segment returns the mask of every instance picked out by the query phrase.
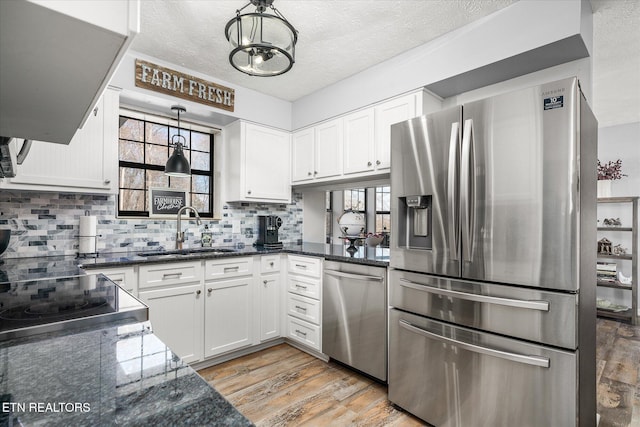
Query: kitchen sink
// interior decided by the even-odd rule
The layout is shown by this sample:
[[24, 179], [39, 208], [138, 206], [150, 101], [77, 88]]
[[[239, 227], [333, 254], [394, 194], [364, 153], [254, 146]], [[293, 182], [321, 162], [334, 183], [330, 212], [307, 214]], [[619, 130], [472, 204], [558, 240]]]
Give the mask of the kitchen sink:
[[215, 255], [227, 253], [231, 253], [236, 252], [232, 249], [218, 248], [191, 248], [187, 249], [165, 250], [153, 251], [141, 252], [136, 255], [143, 257], [159, 257], [166, 258], [178, 256], [184, 256], [196, 254], [211, 254]]

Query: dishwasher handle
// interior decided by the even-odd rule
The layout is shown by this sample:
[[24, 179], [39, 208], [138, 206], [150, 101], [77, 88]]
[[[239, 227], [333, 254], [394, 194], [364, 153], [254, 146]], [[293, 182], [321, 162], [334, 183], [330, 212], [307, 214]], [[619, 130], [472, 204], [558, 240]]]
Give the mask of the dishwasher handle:
[[465, 342], [450, 338], [425, 330], [410, 323], [404, 320], [399, 321], [400, 326], [410, 331], [426, 337], [434, 339], [457, 346], [469, 351], [499, 358], [529, 365], [537, 366], [545, 368], [549, 368], [550, 364], [549, 358], [530, 355], [525, 355], [514, 353], [504, 351]]
[[351, 279], [369, 281], [383, 281], [384, 278], [379, 276], [363, 275], [359, 274], [347, 273], [341, 271], [326, 269], [324, 269], [324, 273], [329, 275]]

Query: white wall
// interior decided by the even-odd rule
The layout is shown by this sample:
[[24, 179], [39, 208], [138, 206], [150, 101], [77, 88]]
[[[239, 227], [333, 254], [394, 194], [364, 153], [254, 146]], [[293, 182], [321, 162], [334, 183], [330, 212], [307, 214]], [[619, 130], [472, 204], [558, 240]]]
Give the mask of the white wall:
[[[391, 97], [525, 53], [577, 35], [583, 39], [586, 48], [590, 51], [592, 44], [591, 10], [588, 1], [563, 0], [549, 1], [521, 0], [504, 9], [382, 63], [293, 102], [293, 128], [297, 129]], [[554, 60], [556, 64], [563, 63], [562, 56], [572, 53], [553, 51], [548, 56], [559, 55]], [[542, 68], [531, 63], [532, 71]]]
[[[178, 104], [185, 106], [187, 111], [182, 117], [186, 120], [199, 122], [209, 125], [224, 126], [238, 119], [242, 119], [266, 125], [287, 131], [292, 130], [292, 103], [239, 86], [227, 82], [174, 64], [133, 51], [129, 51], [121, 63], [116, 73], [109, 84], [122, 89], [121, 98], [121, 104], [130, 106], [145, 112], [149, 112], [172, 115], [171, 105]], [[234, 111], [230, 112], [194, 102], [181, 99], [135, 86], [135, 61], [138, 58], [231, 88], [235, 89], [235, 106]]]

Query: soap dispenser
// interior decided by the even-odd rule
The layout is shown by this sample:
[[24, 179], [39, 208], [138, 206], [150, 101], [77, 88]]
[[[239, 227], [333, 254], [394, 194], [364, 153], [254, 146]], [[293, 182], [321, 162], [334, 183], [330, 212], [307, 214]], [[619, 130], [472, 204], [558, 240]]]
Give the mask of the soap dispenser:
[[204, 229], [204, 230], [201, 235], [201, 243], [202, 247], [211, 247], [212, 245], [212, 234], [207, 224], [205, 224]]

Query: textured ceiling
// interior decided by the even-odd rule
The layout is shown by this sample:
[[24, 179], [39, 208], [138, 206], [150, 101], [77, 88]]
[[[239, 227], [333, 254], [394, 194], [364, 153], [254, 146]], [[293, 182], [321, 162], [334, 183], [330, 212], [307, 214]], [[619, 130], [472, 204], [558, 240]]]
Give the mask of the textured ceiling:
[[[247, 76], [233, 69], [228, 61], [229, 48], [224, 33], [225, 25], [248, 0], [142, 0], [141, 5], [141, 32], [134, 40], [131, 49], [225, 81], [283, 99], [293, 101], [446, 33], [510, 5], [514, 0], [278, 0], [273, 4], [299, 31], [295, 65], [291, 71], [281, 76], [265, 78]], [[594, 11], [594, 105], [601, 127], [640, 120], [640, 0], [591, 0]]]

